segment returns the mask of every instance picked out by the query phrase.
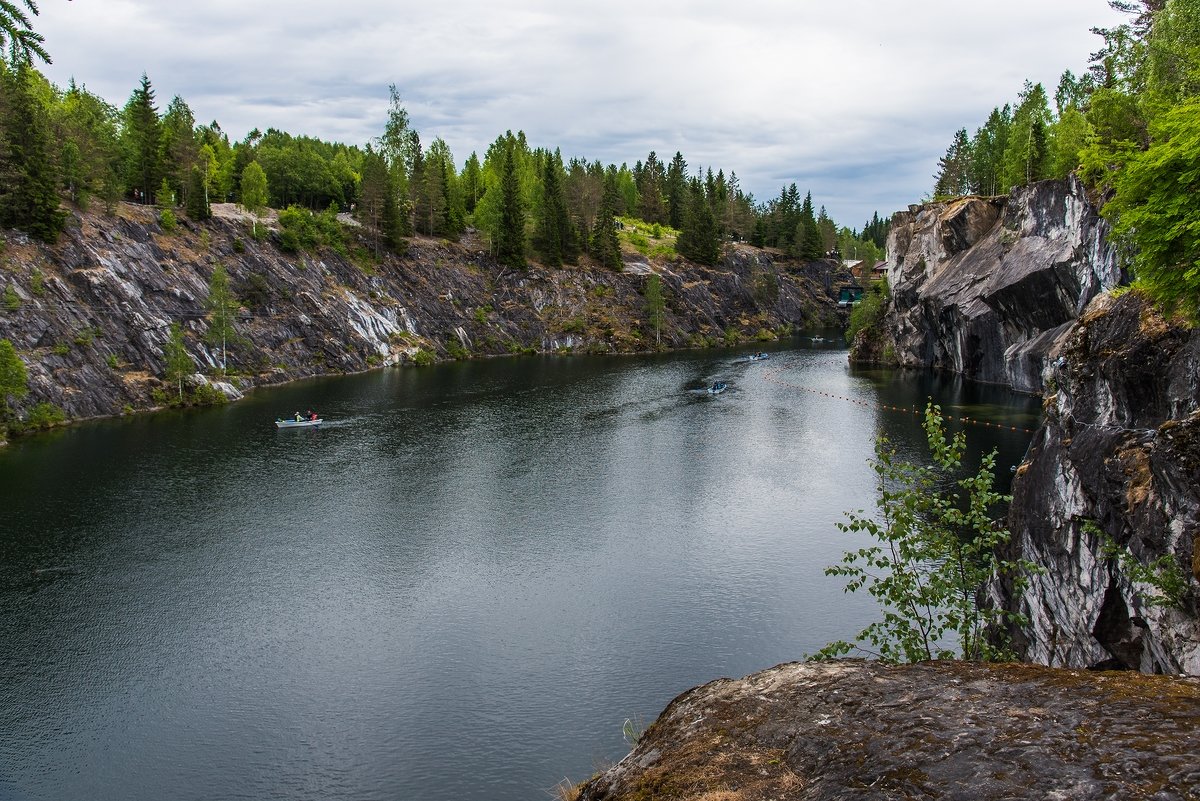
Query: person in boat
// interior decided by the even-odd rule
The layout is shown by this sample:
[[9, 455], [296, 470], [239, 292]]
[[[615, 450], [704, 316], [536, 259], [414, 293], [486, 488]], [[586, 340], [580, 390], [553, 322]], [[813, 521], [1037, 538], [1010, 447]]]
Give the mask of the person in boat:
[[302, 417], [299, 411], [295, 411], [295, 420], [296, 422], [300, 422], [302, 421]]
[[318, 419], [318, 415], [314, 412], [310, 410], [309, 413], [309, 418], [311, 421], [315, 421]]

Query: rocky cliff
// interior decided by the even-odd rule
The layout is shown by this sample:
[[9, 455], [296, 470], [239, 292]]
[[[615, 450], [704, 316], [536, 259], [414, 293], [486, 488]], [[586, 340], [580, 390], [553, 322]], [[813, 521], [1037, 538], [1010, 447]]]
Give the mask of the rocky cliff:
[[[1079, 321], [1060, 336], [1048, 352], [1046, 417], [1014, 479], [1009, 525], [1014, 535], [1010, 556], [1028, 559], [1046, 570], [1021, 588], [1008, 581], [991, 589], [999, 604], [1029, 616], [1030, 625], [1012, 632], [1021, 657], [1047, 665], [1120, 667], [1152, 672], [1200, 674], [1200, 331], [1171, 324], [1132, 291], [1116, 299], [1106, 295], [1095, 298]], [[1163, 593], [1177, 579], [1174, 600]]]
[[894, 215], [888, 239], [888, 279], [893, 299], [882, 329], [885, 341], [857, 349], [859, 359], [887, 360], [905, 366], [950, 370], [976, 380], [1005, 384], [1020, 392], [1041, 393], [1041, 371], [1049, 346], [1098, 292], [1117, 286], [1122, 275], [1113, 249], [1106, 241], [1107, 227], [1077, 179], [1047, 181], [1014, 190], [1008, 197], [969, 197], [914, 207]]
[[689, 691], [672, 701], [627, 757], [582, 786], [579, 801], [645, 801], [649, 799], [704, 799], [725, 801], [918, 798], [933, 799], [1200, 799], [1200, 680], [1133, 674], [1058, 670], [1026, 665], [986, 665], [946, 662], [893, 666], [870, 662], [785, 664], [739, 680], [722, 679]]
[[[664, 347], [697, 347], [777, 336], [793, 327], [837, 324], [835, 264], [784, 264], [765, 251], [731, 245], [722, 264], [712, 269], [679, 261], [652, 265], [630, 252], [622, 273], [591, 267], [508, 269], [500, 267], [473, 236], [459, 243], [415, 237], [403, 257], [371, 258], [364, 242], [353, 243], [345, 256], [329, 250], [291, 255], [280, 250], [278, 232], [269, 226], [266, 237], [252, 237], [251, 219], [231, 206], [218, 207], [215, 219], [197, 225], [186, 220], [171, 234], [160, 228], [154, 209], [121, 203], [115, 215], [74, 213], [72, 224], [54, 247], [37, 244], [15, 231], [2, 232], [0, 338], [12, 340], [29, 373], [29, 394], [15, 403], [18, 417], [39, 404], [53, 404], [71, 420], [153, 408], [163, 398], [164, 348], [172, 322], [181, 324], [196, 371], [191, 384], [211, 383], [231, 397], [257, 385], [433, 359], [534, 352], [629, 352]], [[216, 265], [224, 265], [240, 304], [224, 377], [216, 378], [222, 359], [220, 343], [207, 336], [211, 325], [205, 304]], [[662, 276], [666, 311], [660, 333], [649, 327], [643, 291], [651, 271]]]

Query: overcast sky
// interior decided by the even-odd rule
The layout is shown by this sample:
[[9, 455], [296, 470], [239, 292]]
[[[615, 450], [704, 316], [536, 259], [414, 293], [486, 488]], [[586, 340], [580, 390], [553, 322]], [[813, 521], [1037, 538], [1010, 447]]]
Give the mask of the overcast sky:
[[633, 166], [653, 149], [664, 162], [680, 150], [690, 166], [735, 171], [744, 190], [765, 201], [793, 181], [839, 223], [859, 228], [875, 209], [885, 216], [928, 193], [937, 163], [958, 127], [978, 128], [992, 107], [1015, 100], [1025, 78], [1044, 83], [1051, 95], [1063, 68], [1079, 73], [1101, 41], [1088, 30], [1117, 21], [1106, 0], [1008, 0], [1000, 3], [942, 0], [899, 2], [772, 0], [479, 0], [343, 0], [334, 3], [311, 0], [40, 0], [36, 25], [54, 62], [43, 70], [59, 86], [74, 78], [118, 107], [123, 105], [145, 71], [154, 88], [161, 113], [175, 94], [185, 98], [199, 122], [217, 121], [233, 141], [257, 126], [361, 145], [380, 135], [387, 116], [389, 84], [396, 84], [424, 145], [441, 136], [461, 165], [473, 150], [481, 154], [506, 129], [524, 130], [532, 146], [559, 147], [564, 155]]

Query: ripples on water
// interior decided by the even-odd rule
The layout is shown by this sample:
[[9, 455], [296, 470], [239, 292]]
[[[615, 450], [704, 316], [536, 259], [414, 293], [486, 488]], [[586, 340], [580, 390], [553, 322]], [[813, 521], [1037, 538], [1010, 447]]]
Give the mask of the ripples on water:
[[[929, 394], [979, 415], [1033, 426], [1036, 402], [960, 383], [848, 370], [842, 349], [778, 350], [768, 362], [746, 363], [735, 353], [616, 359], [540, 358], [388, 371], [264, 390], [231, 407], [96, 423], [15, 444], [0, 454], [4, 512], [0, 524], [0, 721], [0, 799], [531, 799], [565, 777], [580, 779], [623, 755], [622, 720], [652, 720], [673, 696], [696, 684], [796, 659], [862, 627], [872, 609], [822, 573], [852, 542], [834, 527], [846, 510], [871, 507], [873, 438], [882, 431], [915, 456], [923, 440], [914, 417], [877, 410], [876, 403], [922, 405]], [[1001, 473], [1020, 458], [1029, 435], [970, 431], [975, 447], [1001, 445]], [[275, 430], [275, 417], [312, 406], [331, 422], [317, 429]], [[718, 379], [731, 388], [717, 397], [692, 394]], [[795, 387], [860, 399], [863, 407]]]

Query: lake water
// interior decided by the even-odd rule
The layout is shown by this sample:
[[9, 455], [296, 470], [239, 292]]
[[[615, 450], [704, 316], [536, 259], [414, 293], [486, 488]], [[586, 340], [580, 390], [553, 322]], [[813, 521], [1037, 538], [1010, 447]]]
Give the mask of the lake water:
[[[872, 447], [882, 432], [915, 457], [923, 440], [916, 417], [880, 405], [922, 405], [929, 394], [957, 413], [1020, 428], [1035, 427], [1038, 402], [993, 388], [888, 371], [852, 371], [842, 348], [799, 339], [764, 362], [746, 363], [736, 351], [619, 358], [524, 358], [384, 371], [262, 390], [231, 406], [85, 424], [0, 450], [0, 800], [204, 799], [474, 799], [494, 801], [541, 799], [561, 779], [581, 780], [627, 753], [621, 730], [626, 718], [647, 726], [674, 696], [695, 685], [801, 658], [872, 620], [869, 598], [847, 595], [822, 570], [858, 543], [836, 529], [845, 511], [873, 505]], [[999, 447], [1002, 477], [1023, 455], [1030, 434], [970, 426], [973, 447]], [[275, 430], [274, 418], [313, 407], [331, 422], [319, 429]], [[720, 396], [694, 392], [716, 379], [730, 384]]]

